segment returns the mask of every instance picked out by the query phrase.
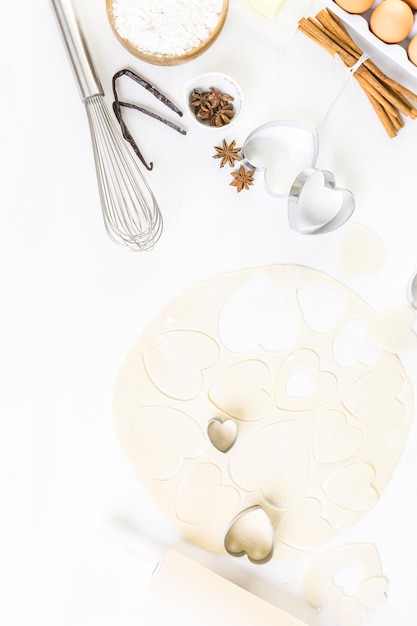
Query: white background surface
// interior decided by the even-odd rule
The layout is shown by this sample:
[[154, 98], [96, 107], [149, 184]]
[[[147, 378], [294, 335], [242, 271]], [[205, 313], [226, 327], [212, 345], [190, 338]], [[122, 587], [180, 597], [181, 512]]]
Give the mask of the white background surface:
[[[129, 527], [128, 542], [155, 543], [158, 555], [173, 546], [316, 626], [329, 623], [327, 617], [305, 607], [298, 594], [301, 568], [290, 563], [254, 567], [205, 553], [181, 540], [152, 506], [115, 440], [111, 411], [113, 380], [126, 352], [154, 313], [179, 291], [222, 272], [274, 263], [302, 263], [326, 272], [346, 283], [377, 310], [406, 303], [406, 285], [417, 264], [417, 214], [415, 186], [417, 166], [417, 123], [408, 121], [396, 140], [389, 140], [359, 89], [348, 86], [319, 127], [346, 76], [338, 63], [294, 29], [297, 19], [308, 11], [315, 13], [324, 3], [288, 0], [286, 10], [270, 21], [250, 9], [245, 0], [232, 0], [227, 22], [219, 40], [205, 55], [186, 65], [168, 68], [150, 66], [135, 59], [118, 44], [107, 22], [104, 0], [75, 3], [110, 103], [111, 76], [125, 66], [142, 74], [183, 107], [185, 82], [200, 73], [215, 70], [230, 74], [242, 85], [246, 108], [232, 134], [239, 146], [256, 125], [275, 119], [298, 119], [318, 126], [320, 141], [318, 166], [334, 171], [338, 183], [354, 191], [357, 207], [351, 222], [364, 224], [380, 237], [387, 251], [387, 263], [380, 273], [347, 280], [337, 272], [337, 249], [343, 230], [320, 237], [303, 237], [289, 229], [285, 208], [267, 195], [259, 178], [251, 191], [238, 194], [211, 155], [222, 134], [211, 135], [183, 117], [187, 137], [142, 117], [132, 117], [131, 127], [147, 159], [154, 161], [154, 170], [146, 175], [164, 215], [164, 234], [152, 253], [135, 254], [118, 248], [108, 239], [102, 224], [87, 121], [48, 2], [20, 1], [4, 5], [0, 29], [2, 69], [1, 129], [0, 324], [0, 623], [6, 626], [41, 625], [77, 626], [159, 624], [166, 608], [147, 599], [140, 560], [132, 549], [119, 547], [103, 537]], [[374, 510], [337, 542], [370, 541], [377, 546], [390, 587], [387, 603], [369, 621], [369, 626], [411, 625], [417, 612], [417, 548], [416, 427], [414, 423], [399, 467]], [[417, 385], [416, 354], [405, 354], [402, 359], [413, 385]], [[151, 98], [139, 90], [134, 92], [144, 106], [155, 106]]]

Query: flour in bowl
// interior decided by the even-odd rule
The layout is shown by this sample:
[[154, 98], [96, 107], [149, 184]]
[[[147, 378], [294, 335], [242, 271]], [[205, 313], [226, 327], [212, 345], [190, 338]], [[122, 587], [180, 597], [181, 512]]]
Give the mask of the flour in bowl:
[[210, 35], [218, 23], [223, 8], [223, 0], [114, 0], [112, 7], [116, 28], [120, 36], [145, 53], [159, 55], [183, 55], [204, 42]]

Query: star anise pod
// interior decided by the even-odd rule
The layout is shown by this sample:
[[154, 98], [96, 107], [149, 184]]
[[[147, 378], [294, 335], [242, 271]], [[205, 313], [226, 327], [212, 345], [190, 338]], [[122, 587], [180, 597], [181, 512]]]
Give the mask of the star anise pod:
[[223, 106], [218, 107], [213, 113], [213, 115], [210, 121], [211, 125], [214, 126], [220, 127], [230, 123], [231, 119], [234, 117], [235, 113], [233, 105], [228, 104]]
[[216, 159], [221, 158], [220, 167], [224, 167], [226, 163], [231, 167], [235, 167], [234, 166], [235, 161], [240, 161], [243, 159], [240, 155], [241, 148], [236, 146], [235, 139], [229, 145], [224, 138], [221, 146], [213, 146], [218, 153], [212, 156]]
[[224, 94], [220, 92], [214, 87], [210, 87], [210, 89], [207, 95], [207, 99], [209, 100], [211, 106], [215, 109], [221, 107], [235, 99], [229, 94]]
[[208, 93], [196, 88], [192, 90], [189, 96], [189, 104], [197, 109], [208, 104]]
[[196, 116], [199, 120], [204, 121], [211, 121], [213, 117], [213, 112], [212, 108], [208, 105], [204, 105], [200, 106], [196, 112]]
[[254, 175], [254, 170], [246, 170], [242, 164], [239, 169], [231, 173], [234, 179], [229, 185], [236, 187], [238, 193], [244, 189], [249, 190], [250, 186], [253, 185], [254, 181], [253, 177]]

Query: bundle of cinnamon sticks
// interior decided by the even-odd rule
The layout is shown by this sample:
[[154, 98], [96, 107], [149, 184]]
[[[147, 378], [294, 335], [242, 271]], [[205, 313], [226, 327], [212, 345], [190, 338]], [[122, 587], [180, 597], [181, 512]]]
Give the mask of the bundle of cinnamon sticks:
[[[368, 98], [389, 136], [394, 138], [404, 125], [402, 115], [415, 119], [417, 115], [417, 109], [411, 102], [417, 103], [417, 95], [412, 92], [393, 79], [385, 75], [375, 64], [371, 59], [365, 57], [358, 65], [353, 74]], [[339, 18], [328, 8], [320, 11], [314, 18], [310, 17], [300, 19], [298, 29], [321, 46], [333, 56], [337, 56], [349, 68], [353, 68], [363, 56], [362, 50], [357, 46]]]

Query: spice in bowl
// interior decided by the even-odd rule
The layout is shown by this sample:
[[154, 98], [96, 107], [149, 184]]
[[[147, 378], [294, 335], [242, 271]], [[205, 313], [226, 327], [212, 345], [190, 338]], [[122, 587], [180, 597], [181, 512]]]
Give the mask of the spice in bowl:
[[238, 117], [242, 107], [242, 95], [239, 87], [233, 79], [221, 73], [211, 72], [196, 78], [187, 85], [185, 91], [186, 102], [188, 111], [196, 123], [204, 127], [213, 128], [221, 128], [234, 122]]
[[229, 123], [235, 115], [235, 111], [233, 103], [234, 98], [229, 94], [222, 93], [212, 86], [208, 91], [196, 88], [191, 91], [189, 99], [190, 106], [194, 111], [196, 118], [200, 121], [208, 124], [212, 126], [221, 127]]

